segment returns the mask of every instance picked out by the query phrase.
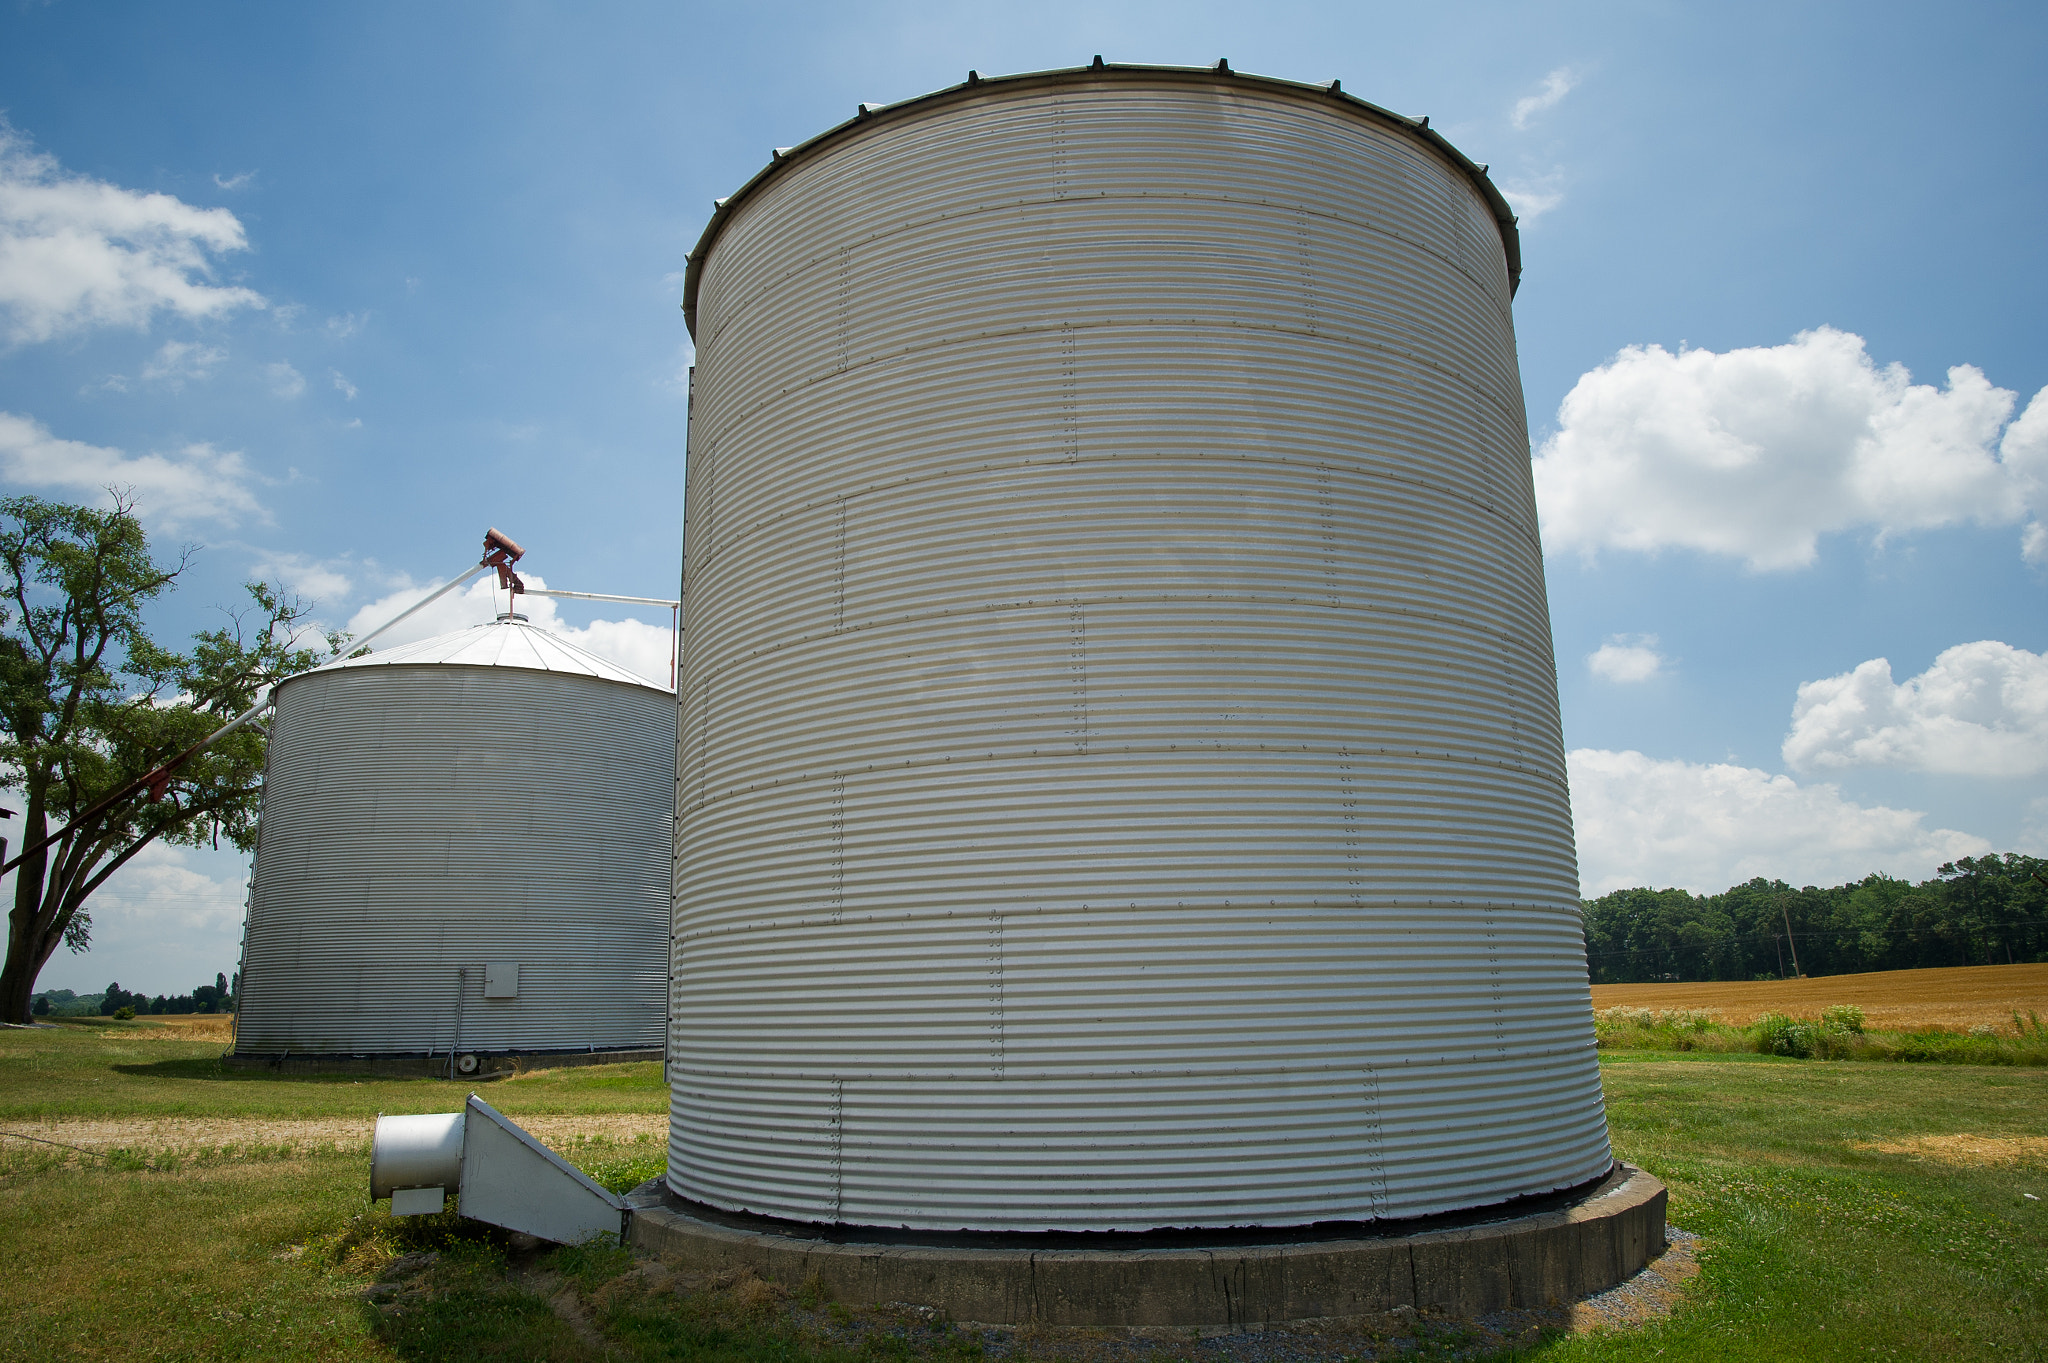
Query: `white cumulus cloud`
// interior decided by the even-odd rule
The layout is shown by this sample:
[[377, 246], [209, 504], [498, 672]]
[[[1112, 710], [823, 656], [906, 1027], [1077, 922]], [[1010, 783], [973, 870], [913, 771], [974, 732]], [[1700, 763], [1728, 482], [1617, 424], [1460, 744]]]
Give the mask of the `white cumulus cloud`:
[[1876, 872], [1923, 879], [1944, 862], [1993, 850], [1986, 840], [1951, 829], [1927, 829], [1923, 813], [1853, 803], [1831, 784], [1798, 784], [1792, 778], [1742, 766], [1653, 759], [1639, 752], [1578, 749], [1567, 754], [1583, 894], [1593, 896], [1638, 885], [1715, 892], [1760, 876], [1801, 884], [1838, 884]]
[[1782, 751], [1786, 763], [1799, 770], [1885, 767], [1933, 773], [1993, 777], [2026, 777], [2048, 772], [2048, 657], [1988, 639], [1945, 649], [1925, 672], [1895, 685], [1888, 659], [1871, 659], [1845, 674], [1801, 684]]
[[297, 399], [305, 390], [305, 379], [290, 362], [278, 361], [266, 366], [265, 371], [272, 393], [280, 399], [288, 400]]
[[1499, 180], [1498, 186], [1514, 211], [1520, 226], [1531, 226], [1540, 218], [1563, 204], [1565, 197], [1562, 171], [1552, 171], [1544, 174], [1524, 176]]
[[2028, 855], [2041, 856], [2048, 853], [2048, 797], [2034, 797], [2029, 803], [2021, 826], [2019, 850]]
[[[1689, 549], [1738, 557], [1757, 570], [1789, 569], [1811, 563], [1822, 535], [1859, 527], [1892, 532], [1965, 523], [2009, 524], [2048, 506], [2048, 389], [2008, 428], [2016, 394], [1993, 386], [1974, 366], [1953, 367], [1945, 388], [1914, 384], [1902, 365], [1874, 365], [1860, 337], [1823, 326], [1780, 346], [1714, 351], [1631, 346], [1580, 379], [1560, 407], [1557, 431], [1543, 442], [1533, 466], [1546, 543], [1554, 549]], [[2048, 551], [2048, 537], [2035, 526], [2027, 542]]]
[[[582, 628], [564, 625], [554, 598], [521, 595], [517, 609], [534, 625], [550, 630], [568, 641], [663, 686], [670, 685], [672, 634], [669, 622], [637, 619], [597, 620]], [[373, 651], [488, 622], [506, 608], [507, 594], [497, 589], [495, 575], [486, 575], [465, 589], [444, 596], [371, 643]], [[357, 610], [344, 628], [361, 637], [428, 595], [439, 584], [415, 585], [410, 582]], [[535, 573], [521, 574], [530, 587], [545, 588], [548, 583]], [[648, 607], [649, 616], [666, 616], [666, 611]]]
[[337, 370], [331, 370], [330, 374], [334, 388], [343, 394], [346, 400], [354, 401], [358, 394], [358, 388]]
[[2007, 428], [2000, 444], [2002, 463], [2015, 482], [2017, 491], [2032, 516], [2023, 533], [2022, 546], [2024, 557], [2031, 563], [2048, 564], [2048, 388], [2044, 388], [2031, 400], [2021, 416]]
[[135, 490], [143, 520], [171, 530], [203, 521], [232, 525], [247, 519], [270, 519], [249, 486], [256, 480], [240, 452], [219, 450], [206, 443], [189, 444], [169, 454], [158, 452], [132, 457], [119, 450], [59, 438], [34, 419], [0, 411], [0, 476], [15, 487], [51, 491], [105, 503], [109, 486]]
[[258, 578], [277, 583], [293, 594], [317, 603], [334, 603], [345, 601], [353, 591], [354, 581], [345, 560], [329, 560], [292, 552], [273, 551], [259, 553], [251, 565], [251, 572]]
[[1616, 683], [1638, 683], [1650, 680], [1664, 673], [1666, 660], [1657, 650], [1658, 636], [1650, 635], [1613, 635], [1587, 658], [1588, 667], [1594, 675]]
[[140, 377], [146, 382], [159, 383], [176, 390], [182, 389], [185, 382], [202, 380], [210, 376], [212, 369], [226, 358], [227, 352], [221, 348], [176, 341], [166, 341], [142, 367]]
[[239, 964], [248, 858], [223, 844], [221, 851], [152, 844], [114, 874], [90, 899], [91, 945], [81, 956], [59, 950], [47, 967], [41, 985], [94, 993], [113, 980], [130, 990], [152, 994], [184, 994], [199, 984], [212, 984], [217, 973], [234, 974]]
[[1558, 105], [1577, 84], [1579, 77], [1568, 67], [1559, 67], [1548, 73], [1539, 89], [1534, 93], [1518, 100], [1512, 108], [1511, 121], [1516, 129], [1525, 129], [1535, 116]]
[[212, 257], [248, 247], [241, 222], [225, 208], [197, 208], [167, 194], [138, 192], [63, 171], [54, 157], [34, 152], [25, 137], [0, 120], [0, 316], [13, 343], [42, 341], [97, 325], [144, 328], [159, 310], [191, 318], [213, 317], [239, 308], [264, 306], [264, 299], [252, 290], [214, 283]]
[[662, 686], [671, 686], [673, 634], [670, 624], [628, 618], [616, 620], [595, 620], [581, 629], [554, 625], [557, 633], [595, 654], [618, 664]]

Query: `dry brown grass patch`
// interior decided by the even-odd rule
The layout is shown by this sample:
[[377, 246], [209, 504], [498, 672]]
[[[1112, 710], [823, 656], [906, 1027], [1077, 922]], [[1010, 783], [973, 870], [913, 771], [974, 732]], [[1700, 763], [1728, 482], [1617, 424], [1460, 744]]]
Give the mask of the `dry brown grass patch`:
[[710, 1279], [712, 1289], [725, 1293], [736, 1310], [748, 1315], [764, 1315], [788, 1299], [790, 1294], [781, 1284], [760, 1278], [752, 1267], [744, 1265], [720, 1272]]
[[153, 1026], [164, 1028], [157, 1038], [189, 1041], [214, 1040], [225, 1042], [232, 1040], [234, 1020], [230, 1014], [190, 1014], [186, 1015], [151, 1015], [148, 1020]]
[[55, 1026], [90, 1029], [102, 1039], [111, 1042], [172, 1041], [177, 1042], [216, 1041], [226, 1043], [232, 1040], [233, 1017], [225, 1014], [164, 1014], [143, 1016], [130, 1023], [113, 1022], [97, 1017], [87, 1019], [61, 1018], [51, 1020]]
[[1988, 1167], [2018, 1164], [2048, 1163], [2048, 1136], [2025, 1136], [2015, 1137], [1956, 1134], [1913, 1137], [1895, 1141], [1857, 1142], [1855, 1148], [1969, 1167]]
[[702, 1286], [701, 1275], [691, 1275], [687, 1282], [669, 1265], [656, 1258], [643, 1258], [623, 1274], [602, 1284], [588, 1294], [589, 1301], [600, 1310], [608, 1310], [622, 1300], [668, 1292], [686, 1292]]

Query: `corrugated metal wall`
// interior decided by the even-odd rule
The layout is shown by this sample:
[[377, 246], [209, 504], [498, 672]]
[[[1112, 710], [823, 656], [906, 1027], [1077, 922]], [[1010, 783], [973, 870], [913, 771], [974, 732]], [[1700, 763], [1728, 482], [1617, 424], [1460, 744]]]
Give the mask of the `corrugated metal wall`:
[[1501, 231], [1471, 180], [1416, 136], [1327, 99], [1229, 77], [1106, 74], [988, 85], [890, 115], [793, 158], [728, 214], [698, 274], [679, 766], [669, 1185], [687, 1198], [776, 1217], [936, 1229], [1143, 1229], [1416, 1216], [1575, 1185], [1610, 1163], [1593, 1041], [1549, 628]]
[[[459, 1025], [462, 1051], [656, 1047], [663, 1033], [676, 705], [662, 689], [509, 666], [396, 665], [317, 671], [289, 682], [278, 691], [248, 926], [237, 1047], [242, 1053], [446, 1053], [455, 1040], [459, 969], [469, 969]], [[520, 966], [517, 998], [484, 998], [483, 967], [497, 961]]]

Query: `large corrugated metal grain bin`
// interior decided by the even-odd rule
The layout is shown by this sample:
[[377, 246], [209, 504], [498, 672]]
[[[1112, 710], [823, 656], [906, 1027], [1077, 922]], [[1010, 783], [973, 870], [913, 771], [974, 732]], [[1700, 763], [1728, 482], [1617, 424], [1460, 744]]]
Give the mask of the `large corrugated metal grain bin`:
[[285, 682], [277, 692], [246, 936], [236, 1048], [240, 1054], [319, 1056], [580, 1051], [658, 1047], [665, 1025], [675, 707], [671, 692], [515, 617], [333, 664]]
[[1591, 1022], [1550, 634], [1510, 305], [1518, 262], [1512, 218], [1484, 175], [1424, 127], [1328, 90], [1213, 71], [1107, 68], [981, 81], [862, 116], [784, 155], [719, 208], [691, 260], [686, 296], [697, 347], [688, 472], [668, 1186], [688, 1200], [775, 1218], [935, 1230], [1131, 1230], [1362, 1221], [1481, 1207], [1584, 1184], [1611, 1166]]

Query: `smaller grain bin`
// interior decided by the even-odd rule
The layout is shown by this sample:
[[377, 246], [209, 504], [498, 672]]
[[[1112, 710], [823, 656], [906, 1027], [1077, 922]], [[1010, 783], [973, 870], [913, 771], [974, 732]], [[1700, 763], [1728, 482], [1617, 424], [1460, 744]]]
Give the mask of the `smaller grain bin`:
[[466, 1057], [527, 1053], [611, 1051], [661, 1046], [665, 1028], [676, 709], [671, 691], [514, 617], [320, 667], [278, 687], [246, 933], [236, 1054], [246, 1057]]

